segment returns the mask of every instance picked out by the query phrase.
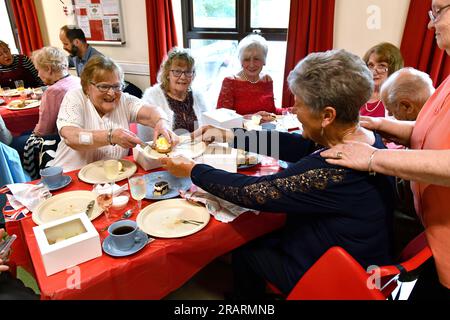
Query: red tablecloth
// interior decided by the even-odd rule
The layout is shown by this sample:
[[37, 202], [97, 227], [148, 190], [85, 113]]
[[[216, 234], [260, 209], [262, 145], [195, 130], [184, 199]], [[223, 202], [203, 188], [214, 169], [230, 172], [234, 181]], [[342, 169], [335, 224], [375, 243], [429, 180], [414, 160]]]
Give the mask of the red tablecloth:
[[[21, 224], [25, 239], [34, 267], [37, 280], [41, 291], [42, 299], [160, 299], [180, 287], [202, 268], [216, 258], [255, 238], [268, 233], [279, 228], [284, 224], [285, 216], [280, 214], [261, 213], [257, 215], [250, 213], [245, 213], [229, 224], [218, 222], [212, 217], [206, 227], [197, 233], [183, 238], [173, 239], [157, 239], [142, 250], [131, 256], [119, 258], [113, 258], [104, 253], [101, 257], [81, 264], [76, 268], [60, 272], [51, 276], [46, 276], [40, 252], [32, 229], [35, 225], [31, 218], [22, 219]], [[250, 175], [270, 174], [278, 171], [278, 166], [276, 161], [265, 158], [264, 163], [245, 172]], [[69, 173], [74, 180], [63, 192], [74, 190], [91, 190], [93, 186], [77, 180], [76, 172]], [[99, 230], [108, 224], [103, 215], [93, 221], [94, 226]], [[107, 231], [100, 232], [101, 241], [108, 236]], [[147, 205], [152, 202], [143, 200], [143, 206]], [[128, 207], [132, 207], [134, 203], [129, 202]], [[132, 219], [136, 219], [137, 214], [133, 214]], [[138, 172], [144, 172], [140, 167]], [[125, 181], [119, 182], [121, 186]]]
[[24, 132], [33, 130], [38, 122], [39, 118], [39, 107], [21, 110], [10, 110], [6, 108], [6, 103], [0, 105], [0, 114], [4, 121], [6, 126], [10, 131], [13, 136], [19, 136]]

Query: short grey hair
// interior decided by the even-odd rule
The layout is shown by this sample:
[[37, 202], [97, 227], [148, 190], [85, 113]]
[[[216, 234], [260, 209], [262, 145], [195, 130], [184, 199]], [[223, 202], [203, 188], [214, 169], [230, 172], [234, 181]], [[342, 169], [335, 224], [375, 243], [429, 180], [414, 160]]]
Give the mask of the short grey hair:
[[298, 98], [315, 113], [319, 113], [326, 107], [330, 106], [335, 108], [337, 121], [344, 124], [349, 123], [357, 123], [359, 120], [359, 111], [362, 105], [368, 101], [373, 93], [374, 87], [373, 77], [371, 72], [361, 58], [345, 50], [341, 49], [309, 54], [307, 57], [300, 61], [290, 73], [287, 80], [291, 91]]
[[244, 58], [244, 54], [247, 50], [252, 49], [256, 49], [261, 51], [263, 55], [263, 62], [266, 63], [266, 60], [268, 52], [268, 46], [267, 42], [265, 38], [257, 34], [250, 34], [244, 38], [239, 42], [238, 49], [238, 54], [240, 62], [242, 63]]
[[402, 100], [407, 100], [415, 104], [421, 108], [432, 94], [434, 93], [435, 89], [432, 81], [430, 77], [427, 73], [418, 70], [411, 67], [406, 67], [395, 72], [384, 82], [381, 88], [381, 96], [385, 104], [389, 106], [395, 106]]
[[38, 50], [37, 50], [32, 53], [32, 60], [35, 66], [40, 69], [47, 67], [49, 67], [53, 72], [57, 72], [64, 71], [68, 70], [68, 61], [67, 57], [61, 49], [54, 47], [44, 47]]

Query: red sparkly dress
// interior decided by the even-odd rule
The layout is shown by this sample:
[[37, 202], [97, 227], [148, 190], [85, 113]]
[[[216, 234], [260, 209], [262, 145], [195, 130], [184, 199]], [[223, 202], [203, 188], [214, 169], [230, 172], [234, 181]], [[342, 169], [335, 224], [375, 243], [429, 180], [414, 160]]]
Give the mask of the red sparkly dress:
[[249, 114], [253, 114], [259, 111], [265, 111], [273, 113], [279, 113], [275, 106], [273, 88], [273, 81], [260, 81], [256, 83], [252, 83], [248, 81], [242, 81], [234, 78], [225, 78], [223, 81], [217, 104], [217, 108], [226, 108], [234, 110], [239, 114], [244, 115]]

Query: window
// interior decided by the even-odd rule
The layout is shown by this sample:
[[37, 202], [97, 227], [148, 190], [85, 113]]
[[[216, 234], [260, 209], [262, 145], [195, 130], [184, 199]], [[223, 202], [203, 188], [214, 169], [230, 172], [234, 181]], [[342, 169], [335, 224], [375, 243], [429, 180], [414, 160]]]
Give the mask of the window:
[[200, 86], [207, 91], [207, 97], [212, 105], [216, 105], [223, 78], [236, 73], [240, 70], [240, 63], [237, 57], [237, 46], [239, 41], [247, 35], [253, 32], [260, 34], [268, 41], [269, 49], [266, 64], [263, 72], [269, 74], [274, 80], [275, 105], [281, 108], [281, 102], [286, 51], [287, 30], [289, 21], [290, 0], [187, 0], [182, 2], [183, 33], [184, 47], [191, 49], [196, 61], [196, 74], [195, 85]]
[[9, 13], [13, 11], [10, 6], [8, 0], [0, 0], [0, 30], [2, 30], [0, 39], [8, 44], [11, 50], [11, 53], [16, 54], [18, 53], [18, 43], [17, 31], [15, 27], [13, 15]]

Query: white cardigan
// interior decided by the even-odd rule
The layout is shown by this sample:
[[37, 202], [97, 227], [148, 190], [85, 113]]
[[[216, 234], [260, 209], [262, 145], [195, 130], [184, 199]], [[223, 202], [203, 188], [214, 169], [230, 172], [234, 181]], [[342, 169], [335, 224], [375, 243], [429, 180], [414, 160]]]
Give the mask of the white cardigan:
[[[142, 100], [146, 103], [151, 105], [160, 107], [166, 114], [169, 121], [169, 125], [173, 130], [173, 123], [174, 113], [169, 106], [169, 104], [164, 92], [160, 84], [155, 84], [155, 85], [145, 90]], [[203, 96], [200, 92], [196, 90], [192, 90], [193, 94], [193, 109], [198, 121], [198, 126], [202, 126], [202, 114], [206, 111], [208, 111], [208, 108], [206, 104]], [[140, 139], [147, 142], [153, 140], [153, 129], [149, 127], [138, 124], [137, 127], [137, 134]]]

